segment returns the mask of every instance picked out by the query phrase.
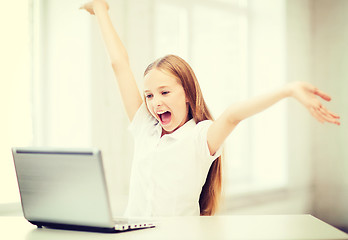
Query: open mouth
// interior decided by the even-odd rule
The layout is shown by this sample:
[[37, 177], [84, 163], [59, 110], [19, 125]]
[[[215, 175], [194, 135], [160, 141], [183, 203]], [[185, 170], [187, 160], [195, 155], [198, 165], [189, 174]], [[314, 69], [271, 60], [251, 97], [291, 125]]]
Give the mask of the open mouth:
[[162, 126], [163, 125], [166, 125], [170, 123], [171, 119], [171, 112], [167, 111], [166, 111], [162, 113], [157, 113], [161, 121]]

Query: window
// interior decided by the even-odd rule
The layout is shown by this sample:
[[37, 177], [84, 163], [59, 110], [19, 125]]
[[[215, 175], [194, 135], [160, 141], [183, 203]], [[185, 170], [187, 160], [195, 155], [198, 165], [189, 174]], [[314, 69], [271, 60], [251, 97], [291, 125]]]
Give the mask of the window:
[[[112, 133], [109, 138], [99, 135], [99, 140], [92, 139], [92, 134], [101, 130], [95, 126], [94, 110], [90, 107], [93, 96], [108, 95], [100, 101], [106, 102], [105, 112], [109, 112], [109, 97], [114, 93], [102, 94], [94, 92], [103, 90], [94, 89], [90, 74], [84, 70], [91, 68], [90, 50], [92, 43], [88, 41], [92, 33], [86, 21], [90, 21], [90, 16], [77, 14], [78, 4], [68, 2], [70, 7], [64, 6], [65, 11], [60, 11], [61, 1], [54, 1], [22, 0], [24, 4], [6, 2], [6, 12], [1, 16], [7, 19], [15, 19], [12, 26], [6, 24], [9, 20], [1, 21], [1, 28], [11, 39], [2, 38], [1, 53], [2, 66], [9, 66], [2, 70], [6, 80], [5, 84], [1, 89], [3, 116], [1, 123], [2, 140], [0, 151], [0, 180], [5, 189], [0, 202], [20, 201], [18, 193], [10, 148], [14, 146], [37, 145], [70, 146], [88, 146], [104, 138], [108, 149], [114, 149], [115, 144], [108, 139], [119, 139]], [[246, 99], [283, 84], [285, 80], [285, 20], [284, 1], [218, 0], [155, 0], [148, 3], [154, 5], [152, 21], [149, 26], [154, 26], [153, 37], [154, 42], [153, 55], [159, 57], [169, 53], [177, 54], [187, 60], [193, 68], [199, 80], [205, 99], [215, 118], [230, 104]], [[284, 103], [280, 103], [263, 113], [241, 123], [225, 143], [225, 161], [226, 193], [231, 194], [254, 190], [281, 187], [287, 183], [286, 110]], [[108, 119], [108, 126], [116, 126], [110, 115], [99, 114], [103, 118], [99, 122], [105, 123], [104, 119]], [[31, 28], [36, 29], [33, 40], [30, 34]], [[28, 14], [33, 4], [32, 15]], [[111, 132], [107, 126], [104, 132]], [[35, 16], [40, 19], [29, 20]], [[73, 53], [66, 56], [65, 51]], [[110, 150], [110, 157], [115, 152]], [[120, 124], [120, 129], [126, 127]], [[51, 51], [43, 52], [46, 48]]]
[[[274, 2], [264, 1], [260, 2], [247, 0], [223, 1], [213, 0], [180, 2], [167, 0], [155, 2], [155, 37], [154, 51], [157, 58], [169, 53], [177, 54], [185, 59], [190, 63], [196, 74], [199, 81], [206, 101], [215, 118], [219, 116], [230, 104], [255, 96], [285, 83], [285, 7], [283, 1]], [[283, 187], [287, 183], [286, 166], [287, 161], [286, 136], [286, 106], [281, 102], [263, 113], [241, 123], [225, 142], [225, 149], [224, 170], [227, 194], [236, 194], [249, 191]]]
[[5, 36], [10, 38], [1, 38], [1, 66], [7, 66], [2, 69], [3, 78], [5, 85], [1, 89], [1, 109], [3, 118], [0, 125], [2, 134], [0, 152], [0, 179], [2, 188], [6, 191], [1, 195], [0, 203], [19, 202], [18, 190], [11, 150], [12, 146], [43, 146], [66, 147], [83, 147], [91, 145], [91, 114], [90, 73], [85, 69], [90, 69], [90, 53], [86, 50], [90, 48], [90, 25], [84, 23], [88, 15], [79, 15], [79, 3], [67, 0], [63, 5], [61, 1], [21, 0], [20, 3], [8, 1], [4, 6], [7, 10], [0, 16], [5, 18], [0, 24]]

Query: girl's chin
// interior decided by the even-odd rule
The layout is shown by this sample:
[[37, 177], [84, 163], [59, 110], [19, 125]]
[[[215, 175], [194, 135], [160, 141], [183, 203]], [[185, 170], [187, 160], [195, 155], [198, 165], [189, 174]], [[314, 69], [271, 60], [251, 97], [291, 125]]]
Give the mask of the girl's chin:
[[165, 134], [169, 134], [174, 132], [178, 127], [174, 127], [169, 124], [165, 125], [161, 125], [162, 127], [163, 133]]
[[162, 124], [162, 128], [165, 133], [172, 133], [175, 129], [167, 127], [168, 126], [163, 126]]

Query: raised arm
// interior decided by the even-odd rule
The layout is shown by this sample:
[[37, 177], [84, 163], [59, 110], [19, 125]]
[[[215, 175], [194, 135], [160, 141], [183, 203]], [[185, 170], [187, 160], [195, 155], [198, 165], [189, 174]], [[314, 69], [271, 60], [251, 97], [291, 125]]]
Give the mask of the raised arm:
[[129, 61], [128, 54], [113, 25], [109, 16], [108, 12], [109, 6], [105, 0], [94, 0], [91, 2], [87, 3], [80, 8], [86, 10], [91, 14], [96, 16], [97, 20], [111, 63], [115, 76], [117, 80], [123, 102], [129, 119], [132, 120], [136, 112], [142, 103], [142, 99], [137, 85], [132, 72]]
[[223, 113], [209, 128], [207, 138], [209, 149], [211, 154], [215, 153], [223, 143], [227, 137], [241, 121], [266, 109], [282, 99], [289, 97], [293, 97], [306, 107], [312, 115], [315, 118], [322, 123], [327, 122], [340, 125], [339, 116], [331, 112], [324, 107], [319, 100], [318, 96], [327, 101], [331, 101], [331, 97], [308, 83], [302, 82], [295, 82], [289, 84], [282, 88], [270, 93], [262, 95], [240, 103], [231, 105]]

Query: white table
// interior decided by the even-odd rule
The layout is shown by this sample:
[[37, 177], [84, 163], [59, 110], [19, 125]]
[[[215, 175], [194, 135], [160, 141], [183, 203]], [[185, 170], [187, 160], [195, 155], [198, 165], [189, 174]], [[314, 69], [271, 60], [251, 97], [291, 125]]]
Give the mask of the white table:
[[201, 239], [199, 240], [210, 239], [218, 240], [221, 239], [275, 239], [279, 240], [284, 239], [348, 239], [348, 235], [310, 215], [241, 215], [237, 216], [192, 217], [183, 217], [163, 218], [159, 219], [159, 224], [156, 228], [133, 231], [121, 233], [115, 233], [109, 234], [59, 230], [47, 229], [38, 229], [29, 223], [22, 217], [0, 217], [0, 239], [23, 240], [72, 240], [125, 239], [140, 239], [144, 240], [149, 239], [153, 240], [158, 239], [173, 239], [177, 240], [188, 239]]

